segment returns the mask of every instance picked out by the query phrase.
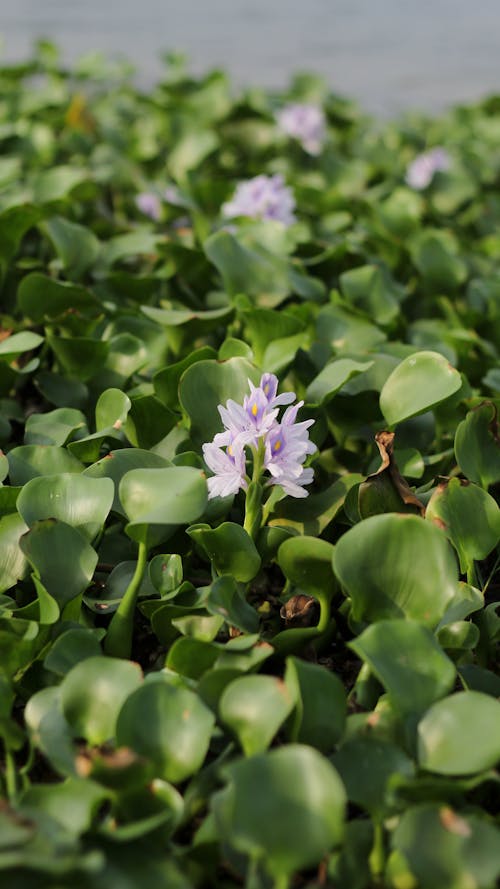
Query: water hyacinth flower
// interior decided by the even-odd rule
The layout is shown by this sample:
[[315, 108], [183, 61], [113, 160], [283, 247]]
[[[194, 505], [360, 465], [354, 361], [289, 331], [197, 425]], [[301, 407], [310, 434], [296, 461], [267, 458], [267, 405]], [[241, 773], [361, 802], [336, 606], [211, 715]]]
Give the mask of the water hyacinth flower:
[[[209, 498], [235, 493], [241, 489], [247, 490], [250, 481], [259, 482], [266, 471], [270, 474], [265, 481], [265, 485], [280, 485], [287, 494], [294, 497], [306, 497], [308, 492], [303, 488], [313, 481], [313, 470], [303, 466], [306, 457], [315, 452], [316, 446], [310, 441], [308, 429], [313, 424], [313, 420], [297, 422], [297, 413], [303, 402], [290, 405], [297, 398], [293, 392], [277, 394], [278, 381], [275, 375], [267, 373], [262, 375], [258, 388], [249, 381], [250, 392], [240, 405], [231, 399], [217, 407], [225, 430], [216, 434], [213, 441], [203, 445], [203, 455], [208, 468], [215, 474], [208, 480]], [[248, 449], [253, 457], [253, 475], [251, 480], [246, 472]], [[279, 408], [289, 404], [280, 421], [278, 420]]]
[[282, 174], [269, 175], [261, 174], [249, 180], [239, 183], [232, 199], [224, 204], [221, 209], [222, 214], [227, 218], [242, 216], [258, 219], [278, 221], [288, 226], [297, 220], [294, 214], [295, 202], [292, 190], [286, 186]]
[[449, 170], [451, 164], [451, 160], [447, 151], [441, 147], [436, 147], [417, 156], [408, 167], [405, 179], [406, 183], [412, 188], [416, 190], [423, 190], [429, 186], [436, 172]]
[[276, 118], [279, 129], [286, 135], [299, 141], [302, 147], [308, 154], [316, 156], [321, 153], [326, 137], [326, 119], [323, 110], [317, 105], [305, 103], [291, 103], [283, 108], [277, 113]]
[[137, 208], [145, 215], [154, 221], [159, 221], [161, 216], [161, 207], [162, 207], [160, 199], [154, 192], [142, 192], [136, 196], [135, 201]]

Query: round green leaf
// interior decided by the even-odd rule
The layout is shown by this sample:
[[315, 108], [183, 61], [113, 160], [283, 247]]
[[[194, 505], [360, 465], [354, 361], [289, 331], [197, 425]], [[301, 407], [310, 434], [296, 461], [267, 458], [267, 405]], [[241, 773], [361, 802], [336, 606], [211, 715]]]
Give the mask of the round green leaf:
[[85, 590], [89, 584], [96, 568], [98, 557], [96, 552], [86, 541], [80, 532], [66, 523], [52, 518], [35, 522], [31, 530], [24, 534], [20, 541], [21, 548], [26, 557], [36, 571], [43, 585], [61, 608]]
[[333, 545], [321, 539], [307, 536], [296, 536], [284, 541], [278, 550], [278, 564], [290, 582], [310, 595], [320, 598], [325, 596], [330, 599], [335, 589], [335, 577], [332, 570], [332, 558], [334, 551]]
[[500, 540], [500, 510], [495, 500], [480, 487], [457, 478], [451, 478], [437, 486], [427, 506], [425, 518], [441, 528], [458, 552], [462, 573], [466, 573], [471, 566], [474, 560], [482, 560], [495, 548]]
[[236, 763], [225, 770], [229, 780], [228, 787], [214, 798], [214, 812], [220, 837], [236, 850], [253, 858], [262, 860], [266, 868], [275, 878], [293, 873], [316, 864], [342, 839], [344, 829], [345, 791], [334, 767], [318, 752], [307, 746], [293, 744]]
[[18, 498], [17, 509], [30, 528], [37, 520], [55, 518], [82, 531], [89, 540], [93, 538], [103, 526], [112, 505], [114, 494], [114, 486], [112, 481], [106, 478], [96, 479], [72, 473], [64, 473], [57, 475], [48, 475], [31, 479], [23, 488]]
[[193, 691], [159, 679], [145, 684], [134, 692], [123, 705], [117, 721], [117, 740], [119, 744], [129, 746], [137, 753], [155, 762], [158, 776], [175, 783], [185, 780], [200, 768], [206, 756], [215, 719], [213, 714]]
[[248, 379], [257, 384], [259, 375], [255, 368], [246, 359], [234, 358], [223, 362], [204, 360], [190, 366], [182, 375], [179, 385], [179, 398], [182, 407], [191, 420], [191, 437], [198, 447], [212, 439], [222, 428], [222, 422], [217, 408], [219, 404], [225, 404], [229, 398], [241, 403], [249, 391]]
[[103, 458], [84, 469], [83, 475], [95, 478], [110, 478], [114, 482], [115, 492], [112, 508], [113, 512], [126, 516], [118, 496], [119, 485], [124, 475], [133, 469], [146, 468], [163, 468], [169, 465], [165, 459], [157, 454], [137, 448], [125, 448], [117, 450], [113, 450]]
[[222, 721], [235, 733], [246, 756], [248, 756], [265, 751], [292, 708], [294, 702], [289, 690], [283, 681], [272, 676], [252, 675], [236, 679], [227, 686], [220, 699], [219, 710]]
[[434, 704], [423, 717], [418, 726], [418, 759], [422, 768], [445, 775], [465, 775], [494, 767], [500, 760], [500, 703], [487, 694], [474, 691], [462, 691]]
[[124, 702], [142, 682], [142, 672], [138, 664], [125, 660], [108, 657], [96, 656], [81, 661], [65, 676], [60, 687], [62, 709], [65, 718], [71, 727], [76, 737], [84, 737], [91, 744], [99, 745], [115, 737], [116, 720]]
[[119, 486], [119, 496], [129, 521], [126, 529], [129, 536], [138, 541], [145, 540], [149, 525], [177, 526], [191, 523], [200, 517], [206, 507], [207, 501], [207, 487], [204, 473], [192, 467], [173, 466], [160, 469], [139, 469], [131, 470], [123, 476]]
[[[399, 882], [391, 881], [391, 885], [417, 886], [422, 889], [473, 889], [493, 889], [500, 872], [500, 832], [495, 825], [477, 815], [455, 812], [450, 806], [434, 803], [425, 803], [409, 809], [403, 814], [392, 836], [392, 846], [401, 856], [399, 867], [402, 872]], [[396, 865], [394, 858], [389, 864], [389, 874]]]
[[437, 624], [456, 593], [458, 577], [457, 565], [448, 541], [440, 530], [417, 516], [391, 513], [365, 519], [342, 536], [336, 545], [333, 557], [333, 568], [347, 595], [351, 597], [354, 619], [374, 621], [390, 618], [407, 617], [432, 627]]
[[383, 620], [369, 626], [357, 638], [348, 644], [367, 665], [384, 687], [395, 705], [402, 713], [422, 713], [434, 701], [448, 693], [452, 689], [456, 675], [455, 667], [442, 650], [433, 634], [427, 628], [416, 622], [408, 620]]
[[380, 408], [388, 423], [394, 425], [416, 415], [430, 410], [456, 392], [463, 385], [459, 372], [452, 367], [443, 355], [436, 352], [422, 351], [409, 356], [402, 361], [389, 376], [380, 393]]
[[231, 575], [238, 581], [247, 582], [253, 579], [259, 570], [261, 563], [260, 556], [251, 537], [240, 525], [230, 522], [225, 522], [214, 529], [207, 525], [201, 525], [195, 526], [187, 531], [192, 538], [202, 549], [210, 561], [215, 571], [220, 575], [227, 574]]

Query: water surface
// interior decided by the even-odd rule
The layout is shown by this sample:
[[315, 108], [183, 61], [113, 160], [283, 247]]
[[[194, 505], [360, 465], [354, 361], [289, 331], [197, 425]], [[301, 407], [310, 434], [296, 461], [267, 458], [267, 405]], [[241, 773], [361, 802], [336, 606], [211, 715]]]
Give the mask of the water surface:
[[436, 111], [453, 102], [473, 100], [500, 89], [500, 0], [360, 0], [15, 0], [0, 0], [0, 32], [4, 41], [3, 58], [12, 61], [28, 57], [33, 40], [42, 34], [60, 45], [68, 62], [89, 51], [100, 50], [111, 56], [124, 55], [138, 67], [142, 80], [151, 81], [159, 74], [159, 53], [166, 50], [183, 50], [190, 56], [192, 70], [197, 74], [219, 65], [227, 69], [237, 85], [257, 84], [269, 87], [284, 87], [295, 70], [306, 69], [323, 74], [331, 88], [359, 100], [366, 109], [387, 115], [412, 107]]

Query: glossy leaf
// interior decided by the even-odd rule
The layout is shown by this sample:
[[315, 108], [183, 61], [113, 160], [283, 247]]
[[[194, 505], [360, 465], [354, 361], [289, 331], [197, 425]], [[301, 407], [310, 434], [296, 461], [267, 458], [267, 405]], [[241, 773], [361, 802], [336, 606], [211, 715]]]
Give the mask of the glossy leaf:
[[433, 408], [454, 394], [463, 385], [460, 375], [443, 356], [435, 352], [423, 351], [409, 356], [398, 365], [387, 379], [380, 394], [380, 408], [389, 425], [394, 425]]
[[129, 661], [99, 656], [82, 660], [65, 675], [60, 687], [62, 711], [75, 736], [86, 738], [90, 744], [101, 744], [114, 738], [117, 718], [124, 702], [142, 682], [142, 671], [138, 665]]
[[418, 727], [418, 756], [421, 767], [429, 771], [445, 775], [465, 775], [494, 767], [500, 759], [500, 703], [484, 693], [473, 691], [464, 691], [446, 698], [434, 704], [425, 714]]
[[368, 518], [349, 530], [336, 544], [333, 560], [334, 571], [345, 591], [352, 601], [353, 616], [358, 620], [365, 619], [372, 621], [406, 617], [431, 627], [437, 624], [455, 594], [458, 577], [456, 564], [449, 544], [441, 531], [416, 516], [389, 513]]
[[236, 679], [227, 686], [221, 697], [219, 704], [220, 717], [236, 736], [246, 756], [251, 756], [265, 751], [293, 707], [293, 698], [287, 685], [281, 680], [270, 676], [259, 675], [255, 676], [246, 676]]
[[[117, 726], [117, 742], [132, 748], [137, 753], [153, 761], [159, 776], [174, 783], [184, 780], [200, 768], [207, 752], [215, 717], [194, 692], [162, 680], [146, 683], [130, 695], [121, 710]], [[155, 719], [152, 724], [148, 715], [155, 712]]]

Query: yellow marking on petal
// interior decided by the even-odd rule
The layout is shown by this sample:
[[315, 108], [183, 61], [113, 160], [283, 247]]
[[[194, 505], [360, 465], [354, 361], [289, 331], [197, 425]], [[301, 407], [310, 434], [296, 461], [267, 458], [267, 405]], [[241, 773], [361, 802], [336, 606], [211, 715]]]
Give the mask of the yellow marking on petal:
[[251, 412], [254, 417], [256, 417], [258, 413], [258, 407], [256, 403], [254, 403], [251, 409]]
[[281, 440], [277, 439], [275, 443], [273, 449], [275, 452], [280, 450], [282, 446], [282, 444]]
[[227, 454], [228, 452], [229, 456], [233, 456], [233, 449], [232, 445], [229, 445], [227, 449]]
[[270, 387], [269, 384], [265, 384], [264, 388], [263, 390], [266, 395], [268, 395]]

